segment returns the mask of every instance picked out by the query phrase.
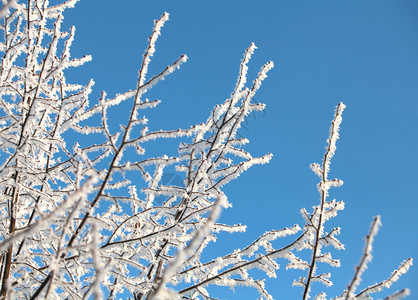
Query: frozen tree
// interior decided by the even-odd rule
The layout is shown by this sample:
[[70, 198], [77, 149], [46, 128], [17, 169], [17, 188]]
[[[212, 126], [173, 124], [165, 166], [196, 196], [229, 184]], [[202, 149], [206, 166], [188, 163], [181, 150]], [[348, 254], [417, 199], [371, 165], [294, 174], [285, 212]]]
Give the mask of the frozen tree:
[[[319, 262], [338, 267], [340, 262], [323, 249], [329, 246], [339, 249], [345, 248], [337, 238], [340, 228], [334, 228], [326, 232], [324, 223], [344, 208], [344, 202], [328, 201], [328, 189], [341, 185], [343, 181], [328, 178], [331, 158], [334, 154], [344, 106], [341, 102], [336, 110], [322, 165], [312, 164], [311, 168], [321, 178], [318, 187], [321, 202], [310, 212], [302, 208], [305, 224], [267, 232], [246, 247], [209, 261], [202, 261], [201, 254], [207, 244], [215, 241], [219, 232], [243, 232], [246, 226], [218, 223], [219, 212], [230, 205], [222, 187], [254, 165], [268, 163], [273, 155], [254, 157], [243, 148], [249, 141], [236, 134], [249, 113], [262, 110], [266, 107], [252, 99], [273, 65], [272, 61], [265, 64], [251, 84], [247, 84], [247, 65], [257, 46], [251, 44], [245, 53], [240, 66], [237, 83], [228, 99], [214, 108], [205, 122], [185, 129], [150, 131], [147, 127], [146, 110], [156, 107], [161, 101], [145, 99], [146, 92], [188, 60], [184, 54], [156, 75], [148, 76], [148, 67], [154, 54], [156, 41], [168, 16], [167, 12], [156, 22], [140, 66], [137, 85], [131, 90], [109, 98], [105, 92], [96, 102], [89, 99], [94, 83], [76, 84], [66, 82], [65, 69], [78, 67], [89, 61], [92, 57], [71, 58], [70, 50], [75, 36], [74, 26], [68, 31], [62, 29], [63, 11], [74, 6], [77, 0], [70, 0], [50, 5], [48, 0], [3, 1], [0, 48], [2, 54], [0, 73], [0, 297], [6, 299], [114, 299], [122, 297], [141, 299], [213, 299], [209, 287], [213, 285], [230, 287], [245, 286], [256, 288], [263, 299], [273, 299], [265, 288], [264, 279], [253, 279], [249, 270], [257, 268], [265, 272], [267, 277], [275, 277], [281, 259], [288, 262], [286, 268], [301, 269], [307, 274], [293, 283], [303, 288], [303, 299], [310, 298], [312, 284], [332, 284], [330, 274], [320, 272]], [[389, 286], [408, 270], [413, 260], [407, 259], [388, 279], [360, 291], [356, 290], [371, 255], [372, 242], [381, 220], [376, 216], [366, 242], [364, 254], [347, 289], [333, 299], [371, 299], [371, 294]], [[178, 155], [174, 156], [156, 156], [147, 152], [147, 141], [179, 139]], [[130, 106], [126, 121], [118, 129], [108, 120], [109, 109], [128, 102]], [[183, 178], [182, 185], [169, 185], [162, 181], [163, 174], [174, 170]], [[294, 236], [293, 243], [276, 248], [272, 241], [285, 236]], [[395, 293], [386, 299], [399, 299], [410, 292], [406, 289]], [[311, 253], [309, 259], [297, 257], [299, 251]], [[315, 299], [326, 299], [325, 293], [320, 293]], [[89, 136], [87, 143], [83, 135]]]

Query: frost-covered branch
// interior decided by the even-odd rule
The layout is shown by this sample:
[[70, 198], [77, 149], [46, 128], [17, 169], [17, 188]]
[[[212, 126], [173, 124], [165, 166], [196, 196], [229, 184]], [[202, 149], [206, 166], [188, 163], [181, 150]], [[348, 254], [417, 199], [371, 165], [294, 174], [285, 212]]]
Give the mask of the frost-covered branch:
[[13, 8], [16, 4], [16, 0], [8, 0], [4, 2], [2, 7], [0, 9], [0, 18], [6, 15], [8, 9]]
[[336, 216], [337, 212], [345, 207], [343, 202], [328, 201], [328, 192], [331, 187], [338, 187], [344, 183], [340, 180], [336, 179], [328, 180], [328, 174], [330, 170], [331, 159], [334, 155], [336, 148], [336, 142], [339, 137], [339, 128], [342, 121], [342, 113], [346, 107], [343, 103], [339, 103], [335, 111], [335, 115], [331, 125], [327, 148], [323, 160], [322, 166], [315, 163], [310, 166], [313, 172], [318, 175], [321, 179], [318, 185], [318, 190], [320, 194], [320, 205], [316, 206], [312, 214], [308, 214], [305, 209], [301, 211], [306, 223], [305, 228], [306, 232], [305, 247], [312, 250], [312, 255], [310, 263], [302, 261], [290, 265], [289, 267], [295, 268], [308, 269], [308, 273], [306, 278], [303, 277], [293, 283], [304, 287], [303, 299], [309, 299], [312, 281], [318, 281], [328, 286], [333, 284], [329, 278], [329, 274], [316, 274], [317, 266], [317, 262], [323, 262], [335, 267], [340, 265], [339, 261], [332, 258], [330, 253], [322, 253], [322, 246], [332, 245], [338, 249], [344, 249], [343, 245], [336, 237], [339, 232], [339, 228], [334, 228], [329, 234], [324, 234], [324, 223], [329, 219]]
[[[407, 272], [412, 264], [413, 260], [410, 258], [404, 261], [391, 275], [388, 279], [383, 281], [379, 283], [374, 284], [366, 288], [357, 294], [355, 294], [356, 289], [360, 283], [362, 275], [367, 267], [367, 265], [372, 259], [372, 247], [374, 238], [378, 232], [379, 226], [381, 226], [380, 216], [376, 216], [373, 221], [371, 227], [369, 234], [366, 237], [366, 243], [363, 255], [359, 264], [355, 269], [355, 273], [352, 280], [348, 286], [347, 290], [344, 293], [346, 300], [360, 298], [365, 297], [369, 297], [370, 294], [378, 292], [385, 288], [389, 288], [392, 284], [398, 280], [400, 276], [401, 276]], [[405, 296], [410, 291], [406, 289], [389, 297], [394, 297], [394, 299]]]
[[378, 232], [379, 226], [381, 226], [380, 215], [374, 218], [369, 234], [366, 237], [366, 243], [363, 256], [360, 262], [359, 266], [356, 267], [356, 271], [352, 280], [347, 289], [346, 300], [350, 299], [354, 297], [354, 293], [356, 289], [360, 282], [362, 274], [365, 270], [367, 268], [367, 264], [372, 260], [372, 246], [374, 238]]
[[[208, 287], [214, 285], [230, 287], [242, 286], [255, 288], [262, 299], [272, 299], [263, 278], [253, 278], [251, 272], [255, 269], [263, 271], [267, 277], [276, 277], [282, 258], [287, 262], [286, 269], [301, 269], [308, 274], [293, 283], [304, 288], [304, 299], [308, 299], [312, 283], [316, 281], [328, 285], [332, 284], [329, 273], [317, 273], [319, 262], [338, 268], [340, 261], [322, 249], [328, 246], [341, 250], [345, 247], [337, 238], [341, 230], [338, 226], [325, 233], [324, 223], [338, 214], [345, 207], [342, 201], [328, 200], [328, 189], [342, 185], [342, 181], [328, 178], [331, 159], [335, 152], [342, 112], [345, 106], [341, 103], [337, 107], [322, 165], [312, 163], [311, 168], [321, 179], [319, 184], [320, 202], [312, 211], [301, 210], [306, 225], [268, 231], [248, 245], [219, 257], [203, 261], [202, 254], [208, 244], [216, 241], [219, 232], [237, 233], [245, 231], [246, 225], [217, 223], [217, 217], [221, 210], [231, 207], [224, 190], [226, 185], [254, 166], [268, 163], [273, 155], [269, 153], [256, 158], [246, 149], [249, 139], [239, 137], [238, 131], [248, 116], [265, 109], [265, 105], [253, 99], [274, 64], [267, 61], [251, 83], [247, 78], [250, 60], [257, 47], [252, 43], [246, 50], [241, 61], [235, 86], [226, 101], [215, 106], [204, 123], [181, 128], [149, 129], [146, 112], [157, 107], [163, 101], [146, 99], [147, 92], [188, 60], [185, 54], [155, 74], [148, 75], [156, 49], [156, 43], [169, 16], [166, 12], [155, 23], [139, 68], [137, 82], [131, 90], [114, 95], [102, 92], [100, 99], [92, 99], [93, 79], [84, 84], [67, 82], [66, 69], [79, 67], [92, 59], [89, 55], [77, 59], [71, 56], [71, 48], [75, 38], [75, 27], [65, 28], [63, 13], [79, 0], [57, 1], [31, 0], [18, 2], [4, 0], [1, 10], [0, 68], [0, 298], [15, 299], [77, 299], [100, 298], [115, 299], [130, 294], [136, 299], [200, 299], [215, 299]], [[336, 299], [362, 298], [389, 286], [408, 270], [413, 260], [407, 259], [388, 279], [354, 294], [366, 263], [362, 262], [348, 290]], [[170, 147], [164, 140], [168, 138], [178, 140], [178, 153], [169, 155], [151, 153], [150, 142], [160, 143], [163, 149]], [[313, 252], [309, 262], [294, 253], [305, 250]], [[120, 124], [112, 124], [114, 112], [127, 118]], [[393, 299], [405, 296], [409, 290], [403, 290], [387, 298]], [[293, 240], [287, 244], [281, 244], [282, 236]], [[171, 173], [176, 175], [176, 181], [165, 180]], [[315, 299], [326, 299], [325, 293], [320, 293]]]
[[211, 210], [210, 216], [209, 216], [204, 225], [199, 228], [195, 233], [193, 238], [185, 248], [178, 250], [174, 258], [164, 272], [160, 281], [159, 282], [154, 294], [151, 297], [151, 299], [163, 299], [166, 297], [162, 296], [166, 293], [166, 285], [170, 280], [170, 279], [184, 263], [188, 257], [194, 253], [199, 245], [205, 237], [209, 234], [212, 229], [215, 222], [218, 218], [222, 207], [222, 202], [226, 200], [225, 195], [219, 195], [214, 204]]
[[[399, 267], [398, 269], [394, 270], [390, 277], [387, 279], [379, 283], [377, 283], [368, 287], [357, 294], [357, 297], [359, 297], [373, 293], [379, 292], [385, 288], [390, 288], [393, 283], [397, 281], [400, 277], [401, 276], [407, 273], [409, 269], [412, 265], [413, 261], [411, 258], [409, 258], [403, 262]], [[404, 292], [409, 291], [407, 288]]]

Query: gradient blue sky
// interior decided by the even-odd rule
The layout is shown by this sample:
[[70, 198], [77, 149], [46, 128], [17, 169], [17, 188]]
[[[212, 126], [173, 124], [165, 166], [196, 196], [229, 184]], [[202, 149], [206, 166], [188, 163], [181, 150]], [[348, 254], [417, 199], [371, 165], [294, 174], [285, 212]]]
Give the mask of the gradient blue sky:
[[[327, 223], [329, 229], [333, 226], [342, 226], [341, 240], [346, 246], [346, 251], [333, 251], [333, 256], [342, 260], [342, 268], [332, 270], [334, 286], [325, 290], [329, 296], [339, 295], [351, 278], [364, 248], [364, 239], [374, 215], [381, 214], [383, 225], [374, 243], [374, 258], [363, 278], [360, 288], [384, 279], [407, 257], [418, 259], [418, 148], [418, 2], [413, 0], [393, 1], [382, 0], [266, 1], [212, 1], [180, 0], [137, 1], [81, 0], [74, 10], [67, 11], [64, 26], [75, 25], [77, 29], [72, 52], [74, 56], [93, 55], [93, 62], [68, 73], [72, 81], [82, 83], [93, 77], [96, 83], [93, 99], [104, 89], [110, 95], [135, 88], [139, 64], [155, 19], [165, 11], [170, 12], [170, 20], [164, 28], [149, 72], [156, 73], [183, 53], [189, 55], [189, 61], [181, 69], [154, 88], [148, 97], [164, 100], [151, 115], [150, 128], [176, 129], [205, 121], [214, 105], [223, 102], [233, 90], [242, 54], [252, 41], [259, 47], [250, 64], [250, 80], [264, 63], [272, 59], [276, 65], [255, 98], [267, 104], [267, 111], [248, 119], [247, 129], [243, 128], [239, 131], [252, 142], [247, 148], [254, 156], [272, 152], [275, 156], [269, 165], [255, 167], [227, 187], [226, 192], [234, 207], [222, 213], [222, 220], [231, 223], [244, 223], [248, 225], [248, 233], [222, 236], [214, 246], [208, 248], [208, 257], [236, 248], [241, 248], [265, 231], [303, 223], [298, 210], [316, 205], [319, 199], [316, 189], [317, 177], [308, 169], [311, 162], [321, 162], [330, 123], [336, 104], [342, 100], [346, 105], [338, 148], [332, 164], [331, 177], [341, 178], [345, 183], [343, 187], [331, 190], [331, 197], [345, 201], [346, 209], [334, 220]], [[268, 288], [276, 299], [298, 299], [302, 289], [290, 287], [292, 279], [305, 274], [286, 270], [284, 260], [277, 279], [267, 281]], [[410, 286], [413, 299], [418, 299], [418, 268], [414, 266], [391, 291]], [[234, 293], [221, 289], [218, 297], [222, 299], [256, 299], [257, 293], [247, 288], [240, 288]]]

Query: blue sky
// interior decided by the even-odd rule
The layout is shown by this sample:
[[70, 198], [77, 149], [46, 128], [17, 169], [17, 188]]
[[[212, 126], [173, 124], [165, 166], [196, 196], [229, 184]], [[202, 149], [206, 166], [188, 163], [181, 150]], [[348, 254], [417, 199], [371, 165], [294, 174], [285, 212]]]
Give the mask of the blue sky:
[[[234, 207], [223, 212], [221, 221], [248, 224], [247, 233], [220, 237], [219, 242], [208, 248], [208, 255], [222, 254], [229, 250], [242, 247], [266, 231], [304, 223], [298, 212], [303, 207], [309, 208], [318, 203], [319, 197], [316, 188], [318, 178], [308, 169], [311, 162], [321, 162], [335, 105], [342, 100], [346, 105], [337, 152], [333, 160], [330, 176], [342, 179], [345, 185], [331, 191], [331, 197], [345, 202], [347, 208], [334, 220], [326, 223], [328, 230], [333, 226], [342, 226], [341, 240], [346, 246], [346, 251], [333, 251], [333, 256], [342, 260], [342, 268], [332, 270], [334, 286], [325, 290], [329, 296], [335, 296], [346, 287], [362, 254], [365, 236], [374, 215], [381, 215], [383, 224], [374, 244], [374, 258], [363, 278], [361, 288], [386, 278], [407, 257], [418, 259], [417, 211], [418, 205], [418, 2], [412, 0], [394, 1], [377, 0], [271, 1], [201, 1], [183, 0], [147, 1], [127, 0], [122, 2], [99, 0], [82, 0], [65, 15], [65, 26], [75, 25], [77, 29], [72, 52], [73, 56], [93, 55], [93, 62], [68, 73], [71, 80], [82, 84], [92, 77], [96, 82], [93, 98], [98, 98], [102, 89], [111, 95], [135, 88], [139, 63], [155, 20], [165, 11], [170, 12], [170, 20], [164, 28], [149, 72], [156, 73], [183, 53], [189, 55], [189, 60], [183, 67], [153, 89], [148, 97], [164, 100], [151, 116], [150, 127], [157, 129], [183, 128], [205, 121], [214, 105], [221, 103], [229, 96], [235, 84], [240, 61], [245, 49], [254, 41], [258, 47], [250, 64], [249, 80], [253, 78], [265, 62], [273, 59], [275, 66], [255, 98], [268, 105], [266, 111], [248, 119], [247, 127], [239, 131], [251, 141], [247, 148], [254, 156], [272, 152], [275, 156], [269, 165], [254, 167], [225, 189]], [[290, 287], [292, 280], [304, 274], [286, 270], [283, 260], [277, 279], [266, 281], [273, 296], [278, 299], [298, 299], [302, 289]], [[412, 299], [418, 298], [418, 270], [415, 265], [391, 290], [411, 287]], [[256, 299], [255, 291], [242, 288], [233, 293], [220, 289], [220, 299]]]

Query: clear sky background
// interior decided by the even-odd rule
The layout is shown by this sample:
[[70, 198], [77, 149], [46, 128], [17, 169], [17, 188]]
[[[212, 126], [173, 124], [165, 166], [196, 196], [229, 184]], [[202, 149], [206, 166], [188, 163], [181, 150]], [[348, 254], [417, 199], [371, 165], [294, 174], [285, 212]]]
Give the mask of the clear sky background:
[[[374, 258], [363, 278], [360, 289], [386, 278], [407, 257], [418, 258], [418, 2], [413, 0], [393, 1], [380, 0], [268, 1], [230, 0], [200, 1], [192, 0], [138, 1], [81, 0], [74, 10], [67, 11], [64, 26], [75, 25], [77, 29], [72, 52], [73, 56], [93, 55], [93, 62], [68, 73], [72, 82], [84, 83], [92, 77], [95, 81], [94, 102], [104, 89], [111, 95], [135, 88], [139, 64], [154, 22], [165, 11], [170, 12], [170, 20], [164, 28], [149, 72], [156, 73], [183, 53], [189, 55], [189, 60], [183, 67], [153, 89], [148, 97], [164, 101], [150, 116], [150, 127], [156, 129], [177, 129], [204, 122], [213, 106], [224, 101], [234, 88], [242, 55], [252, 41], [259, 47], [250, 64], [249, 80], [252, 80], [264, 63], [272, 59], [276, 65], [254, 99], [267, 104], [266, 112], [248, 118], [247, 128], [242, 128], [239, 133], [251, 140], [247, 148], [256, 157], [272, 151], [274, 157], [269, 165], [254, 167], [226, 187], [226, 192], [234, 207], [223, 212], [221, 220], [230, 223], [243, 223], [248, 225], [247, 233], [221, 236], [217, 243], [208, 248], [207, 257], [224, 254], [233, 249], [243, 247], [266, 231], [291, 226], [296, 223], [303, 225], [299, 212], [302, 207], [309, 209], [319, 201], [316, 185], [319, 178], [308, 168], [311, 162], [321, 162], [335, 105], [342, 100], [346, 105], [337, 152], [333, 160], [330, 177], [337, 177], [346, 183], [341, 187], [331, 190], [331, 197], [345, 202], [346, 208], [335, 220], [326, 223], [328, 231], [334, 226], [342, 227], [341, 241], [347, 246], [345, 251], [333, 251], [333, 257], [342, 259], [342, 267], [331, 271], [335, 287], [327, 288], [315, 284], [330, 296], [337, 296], [346, 287], [362, 254], [365, 236], [374, 215], [381, 215], [383, 224], [374, 244]], [[277, 279], [266, 281], [270, 292], [277, 299], [300, 299], [301, 289], [290, 287], [292, 280], [306, 273], [285, 270], [286, 261], [282, 261]], [[411, 288], [411, 299], [418, 299], [418, 267], [414, 266], [392, 289]], [[249, 288], [239, 288], [234, 294], [222, 288], [216, 296], [222, 299], [256, 299], [257, 293]], [[115, 123], [124, 115], [114, 116]]]

